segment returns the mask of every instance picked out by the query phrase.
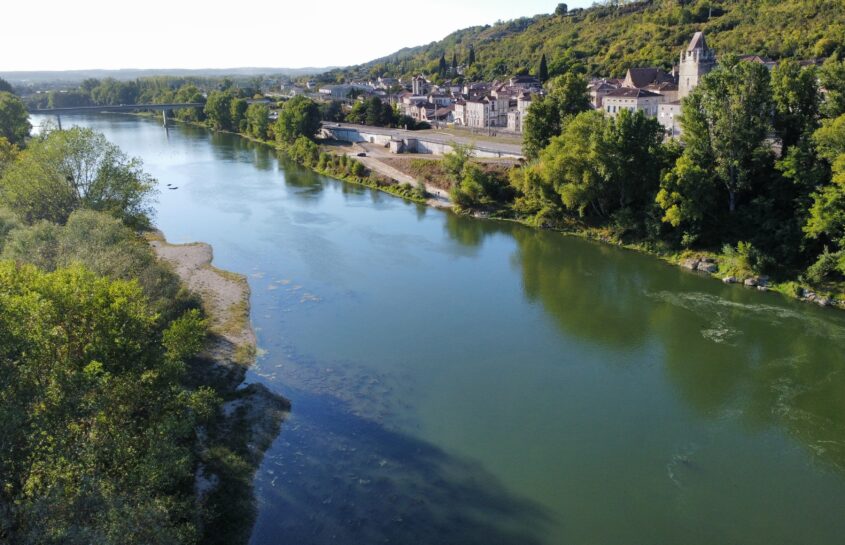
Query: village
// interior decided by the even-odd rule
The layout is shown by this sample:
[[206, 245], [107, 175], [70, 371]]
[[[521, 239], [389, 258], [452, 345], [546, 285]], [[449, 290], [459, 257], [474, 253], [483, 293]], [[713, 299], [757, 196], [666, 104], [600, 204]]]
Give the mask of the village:
[[[397, 108], [400, 114], [435, 128], [452, 127], [486, 135], [519, 138], [523, 132], [531, 103], [545, 94], [543, 81], [533, 75], [517, 75], [503, 81], [435, 84], [423, 74], [403, 80], [385, 76], [373, 80], [330, 85], [318, 85], [312, 80], [303, 85], [282, 85], [281, 92], [288, 97], [303, 94], [322, 101], [336, 101], [349, 104], [375, 96]], [[592, 77], [586, 87], [592, 107], [614, 117], [623, 110], [642, 111], [648, 116], [656, 118], [664, 128], [668, 138], [677, 138], [682, 133], [678, 118], [681, 111], [681, 102], [716, 65], [716, 53], [708, 46], [703, 32], [696, 32], [684, 50], [680, 52], [677, 64], [668, 72], [656, 67], [630, 67], [624, 78]], [[775, 63], [755, 55], [747, 55], [739, 60], [760, 63], [771, 69]]]

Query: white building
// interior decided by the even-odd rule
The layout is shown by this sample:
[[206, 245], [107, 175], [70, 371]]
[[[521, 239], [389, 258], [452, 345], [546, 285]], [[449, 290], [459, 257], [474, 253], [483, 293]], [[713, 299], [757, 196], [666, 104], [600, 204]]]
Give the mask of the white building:
[[642, 111], [648, 116], [652, 117], [656, 117], [658, 113], [658, 107], [662, 100], [661, 95], [642, 89], [622, 87], [606, 94], [603, 99], [603, 110], [609, 115], [614, 117], [623, 110], [628, 110], [633, 112]]

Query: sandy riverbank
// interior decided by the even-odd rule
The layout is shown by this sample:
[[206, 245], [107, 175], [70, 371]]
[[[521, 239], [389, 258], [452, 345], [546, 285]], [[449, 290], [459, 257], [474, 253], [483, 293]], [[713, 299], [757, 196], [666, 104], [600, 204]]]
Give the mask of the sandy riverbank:
[[240, 519], [231, 523], [243, 526], [234, 532], [246, 538], [251, 530], [253, 511], [247, 506], [253, 504], [252, 490], [254, 476], [266, 451], [278, 435], [291, 406], [288, 400], [258, 383], [244, 384], [247, 370], [254, 362], [256, 351], [256, 336], [250, 320], [249, 307], [250, 287], [245, 276], [213, 267], [213, 248], [206, 243], [169, 244], [160, 232], [154, 232], [148, 239], [158, 258], [170, 264], [187, 288], [200, 296], [204, 312], [209, 323], [209, 335], [203, 353], [189, 365], [192, 381], [198, 385], [213, 387], [223, 401], [220, 424], [208, 438], [207, 450], [213, 451], [219, 446], [244, 455], [251, 469], [248, 475], [234, 474], [212, 456], [196, 470], [196, 485], [198, 501], [212, 505], [212, 509], [219, 509], [234, 501], [246, 506]]

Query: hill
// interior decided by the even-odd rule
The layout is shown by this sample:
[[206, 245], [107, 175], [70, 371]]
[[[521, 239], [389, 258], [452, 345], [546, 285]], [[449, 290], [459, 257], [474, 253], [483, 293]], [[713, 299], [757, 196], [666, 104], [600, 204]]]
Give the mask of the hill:
[[311, 67], [302, 68], [254, 67], [242, 67], [238, 68], [175, 69], [99, 69], [56, 71], [12, 71], [0, 72], [0, 77], [15, 84], [62, 83], [78, 83], [89, 78], [102, 79], [111, 78], [121, 81], [126, 81], [140, 78], [158, 76], [185, 77], [245, 77], [267, 75], [282, 75], [290, 77], [296, 77], [320, 73], [332, 69]]
[[836, 52], [845, 55], [845, 9], [841, 0], [646, 0], [624, 3], [617, 1], [588, 8], [537, 16], [458, 30], [440, 41], [417, 47], [403, 49], [386, 57], [361, 65], [326, 73], [324, 77], [332, 79], [383, 75], [406, 76], [418, 73], [435, 74], [442, 55], [450, 65], [454, 53], [459, 65], [466, 65], [472, 48], [477, 62], [465, 69], [466, 79], [489, 79], [525, 72], [536, 73], [542, 54], [547, 56], [551, 76], [578, 65], [591, 75], [622, 76], [629, 66], [658, 66], [668, 69], [676, 62], [679, 52], [696, 30], [706, 31], [708, 43], [719, 53], [753, 54], [776, 59], [789, 57], [806, 58], [827, 56]]

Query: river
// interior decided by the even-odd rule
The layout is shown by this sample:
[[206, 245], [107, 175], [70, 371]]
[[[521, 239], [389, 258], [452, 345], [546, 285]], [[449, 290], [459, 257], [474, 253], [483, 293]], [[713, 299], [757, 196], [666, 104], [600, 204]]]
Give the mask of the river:
[[292, 399], [293, 409], [257, 475], [258, 514], [250, 544], [626, 544], [842, 544], [845, 534], [845, 315], [708, 279], [629, 251], [513, 224], [465, 218], [322, 177], [280, 161], [273, 150], [236, 137], [178, 124], [165, 131], [159, 120], [119, 115], [63, 118], [101, 131], [130, 155], [139, 156], [161, 185], [155, 221], [172, 242], [206, 241], [214, 247], [216, 266], [249, 276], [253, 320], [261, 353], [249, 377]]

